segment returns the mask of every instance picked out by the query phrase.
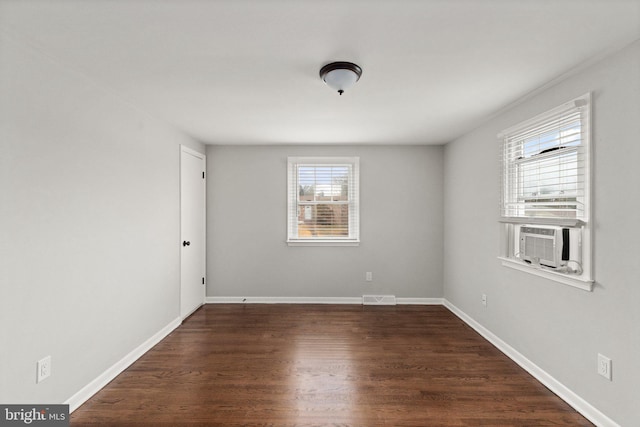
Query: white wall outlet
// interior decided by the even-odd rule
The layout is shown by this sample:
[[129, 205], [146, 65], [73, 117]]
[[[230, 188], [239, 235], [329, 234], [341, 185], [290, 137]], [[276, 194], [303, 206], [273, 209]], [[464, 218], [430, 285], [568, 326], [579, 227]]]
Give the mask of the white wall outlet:
[[369, 282], [373, 281], [373, 276], [372, 272], [366, 272], [365, 275], [365, 280]]
[[482, 294], [481, 299], [482, 305], [486, 307], [487, 305], [487, 296], [486, 294]]
[[51, 375], [51, 356], [47, 356], [37, 362], [37, 375], [36, 382], [39, 383]]
[[612, 363], [611, 359], [601, 354], [598, 354], [598, 367], [597, 365], [598, 374], [606, 378], [611, 381], [612, 379]]

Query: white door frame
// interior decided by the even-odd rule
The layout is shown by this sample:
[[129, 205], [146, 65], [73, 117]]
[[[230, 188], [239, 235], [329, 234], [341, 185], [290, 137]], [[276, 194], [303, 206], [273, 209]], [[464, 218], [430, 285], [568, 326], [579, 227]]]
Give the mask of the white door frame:
[[[206, 155], [180, 144], [180, 243], [180, 298], [179, 303], [180, 315], [183, 320], [204, 304], [206, 292], [206, 181], [205, 177], [206, 163]], [[184, 257], [185, 249], [197, 249], [191, 246], [185, 247], [182, 242], [190, 241], [197, 236], [186, 236], [183, 224], [183, 220], [185, 208], [185, 199], [183, 189], [184, 180], [183, 173], [183, 159], [184, 155], [196, 157], [202, 160], [203, 186], [202, 203], [203, 213], [202, 236], [198, 236], [202, 239], [202, 270], [201, 274], [203, 279], [201, 286], [202, 290], [202, 299], [201, 303], [194, 307], [183, 308], [183, 299], [188, 285], [193, 286], [193, 283], [184, 283], [183, 270], [185, 267]]]

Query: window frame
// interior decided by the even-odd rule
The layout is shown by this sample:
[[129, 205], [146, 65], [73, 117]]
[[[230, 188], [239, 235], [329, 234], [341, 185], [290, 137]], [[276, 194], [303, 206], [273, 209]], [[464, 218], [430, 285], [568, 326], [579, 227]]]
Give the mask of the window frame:
[[[591, 94], [588, 93], [509, 128], [499, 133], [501, 154], [500, 163], [501, 182], [500, 213], [500, 223], [501, 245], [499, 258], [504, 266], [512, 268], [585, 290], [592, 291], [594, 280], [592, 274], [592, 249], [591, 186], [592, 177], [590, 164], [592, 140], [591, 135]], [[521, 172], [512, 170], [516, 162], [524, 163], [522, 157], [516, 160], [508, 158], [514, 148], [514, 135], [523, 134], [529, 131], [534, 135], [544, 135], [543, 128], [562, 117], [578, 113], [580, 130], [580, 143], [570, 148], [562, 147], [559, 142], [555, 153], [544, 155], [538, 160], [542, 169], [544, 160], [558, 158], [568, 152], [579, 153], [575, 162], [576, 177], [578, 184], [575, 199], [575, 217], [526, 216], [526, 199], [518, 209], [513, 209], [508, 203], [514, 203], [514, 197], [522, 196], [519, 189], [512, 191], [514, 182], [522, 179]], [[566, 268], [555, 268], [526, 262], [519, 255], [520, 228], [527, 226], [547, 226], [568, 228], [571, 236], [571, 256]], [[552, 185], [562, 186], [562, 178], [560, 174]], [[520, 143], [523, 148], [527, 138], [522, 138]], [[552, 215], [555, 211], [548, 209], [545, 213]], [[558, 132], [562, 133], [562, 125], [557, 125]]]
[[[286, 243], [290, 246], [359, 246], [360, 241], [359, 218], [359, 157], [329, 157], [308, 156], [304, 157], [287, 157], [287, 236]], [[348, 167], [348, 201], [326, 201], [325, 203], [311, 202], [299, 202], [299, 176], [298, 171], [300, 166], [327, 167]], [[298, 237], [298, 231], [299, 207], [313, 204], [332, 204], [348, 206], [348, 236]]]

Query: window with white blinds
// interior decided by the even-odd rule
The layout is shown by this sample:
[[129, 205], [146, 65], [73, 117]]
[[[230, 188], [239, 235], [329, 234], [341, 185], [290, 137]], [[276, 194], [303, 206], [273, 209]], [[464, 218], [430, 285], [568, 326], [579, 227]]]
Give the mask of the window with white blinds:
[[590, 102], [589, 95], [585, 95], [533, 119], [504, 131], [501, 135], [503, 139], [501, 161], [502, 166], [501, 215], [505, 222], [534, 219], [536, 223], [565, 224], [579, 224], [588, 220], [589, 187], [589, 118]]
[[288, 230], [287, 243], [292, 244], [330, 244], [341, 245], [347, 244], [356, 245], [359, 241], [359, 157], [288, 157]]
[[538, 116], [503, 131], [499, 136], [502, 140], [500, 157], [501, 171], [501, 190], [500, 221], [505, 224], [501, 229], [501, 259], [503, 265], [586, 290], [592, 290], [592, 251], [590, 213], [590, 115], [591, 103], [590, 94], [586, 94]]

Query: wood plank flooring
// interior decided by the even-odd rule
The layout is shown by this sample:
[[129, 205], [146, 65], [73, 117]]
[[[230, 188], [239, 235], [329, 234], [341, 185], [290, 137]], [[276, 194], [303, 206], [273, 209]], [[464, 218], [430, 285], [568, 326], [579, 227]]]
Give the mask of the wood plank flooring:
[[71, 426], [429, 426], [592, 426], [589, 422], [442, 306], [270, 305], [206, 305], [191, 316], [182, 325], [72, 414]]

